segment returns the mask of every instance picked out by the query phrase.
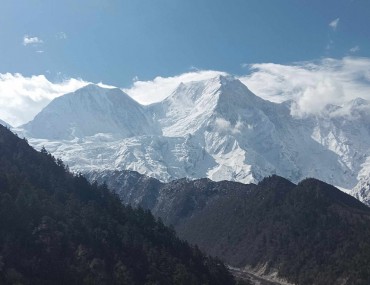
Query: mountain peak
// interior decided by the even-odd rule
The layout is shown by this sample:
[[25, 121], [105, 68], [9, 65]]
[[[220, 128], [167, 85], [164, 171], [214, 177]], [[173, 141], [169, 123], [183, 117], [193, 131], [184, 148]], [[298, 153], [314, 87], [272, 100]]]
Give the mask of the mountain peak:
[[77, 100], [77, 96], [83, 96], [81, 97], [88, 96], [98, 97], [111, 96], [120, 96], [122, 100], [123, 99], [136, 102], [130, 96], [124, 92], [119, 88], [115, 87], [110, 88], [100, 86], [92, 83], [78, 89], [74, 92], [68, 93], [58, 98], [72, 97], [69, 99], [73, 100]]
[[215, 112], [220, 103], [220, 98], [223, 93], [227, 93], [229, 95], [233, 95], [234, 91], [241, 94], [250, 92], [240, 81], [231, 76], [218, 75], [208, 79], [184, 83], [180, 83], [174, 92], [163, 101], [152, 106], [153, 113], [158, 114], [160, 123], [164, 130], [164, 134], [168, 136], [181, 136], [198, 131], [207, 125], [210, 119]]
[[240, 82], [241, 84], [240, 80], [235, 77], [231, 75], [221, 75], [223, 74], [217, 76], [217, 77], [221, 85], [225, 85], [235, 82], [233, 83], [237, 82]]
[[358, 97], [348, 102], [346, 105], [348, 105], [352, 107], [356, 107], [365, 106], [369, 105], [369, 101], [364, 99], [360, 97]]
[[154, 123], [152, 118], [146, 114], [143, 107], [128, 95], [118, 88], [105, 88], [94, 84], [90, 84], [71, 93], [66, 94], [55, 99], [46, 106], [34, 119], [34, 120], [23, 126], [30, 136], [41, 138], [54, 139], [71, 139], [79, 137], [93, 136], [100, 133], [108, 133], [117, 135], [121, 137], [129, 137], [137, 135], [152, 134], [160, 134], [161, 132]]
[[72, 94], [86, 94], [88, 93], [94, 95], [110, 93], [119, 93], [123, 95], [129, 96], [119, 88], [117, 87], [104, 87], [97, 84], [91, 83], [88, 84], [82, 87], [71, 93]]
[[86, 85], [76, 90], [76, 91], [81, 92], [82, 90], [91, 91], [104, 90], [107, 88], [104, 88], [98, 85], [93, 83], [90, 83]]
[[263, 109], [264, 104], [271, 105], [272, 103], [268, 102], [257, 96], [249, 90], [247, 86], [243, 84], [240, 80], [232, 76], [220, 76], [219, 79], [220, 84], [219, 93], [219, 97], [217, 105], [217, 111], [221, 114], [230, 117], [230, 116], [235, 120], [237, 115], [240, 115], [236, 113], [244, 114], [245, 112], [241, 110], [252, 109], [256, 110], [259, 109]]
[[226, 119], [234, 124], [245, 115], [243, 108], [253, 109], [255, 114], [260, 113], [256, 110], [262, 106], [264, 100], [255, 95], [238, 79], [230, 75], [219, 74], [219, 75], [203, 80], [180, 83], [174, 92], [162, 102], [155, 104], [151, 106], [153, 113], [157, 114], [165, 135], [170, 137], [177, 136], [183, 136], [197, 132], [215, 124], [214, 120], [221, 117]]

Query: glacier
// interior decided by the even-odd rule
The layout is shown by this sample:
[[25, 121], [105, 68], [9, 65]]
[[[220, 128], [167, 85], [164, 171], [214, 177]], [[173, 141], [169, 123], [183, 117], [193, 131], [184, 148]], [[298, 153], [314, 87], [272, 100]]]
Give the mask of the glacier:
[[[270, 175], [276, 174], [297, 182], [307, 177], [313, 177], [347, 190], [356, 197], [360, 185], [365, 185], [370, 171], [370, 103], [360, 98], [348, 102], [342, 106], [329, 105], [320, 113], [299, 117], [292, 114], [293, 101], [274, 103], [263, 99], [254, 94], [239, 80], [231, 76], [220, 75], [210, 79], [180, 84], [169, 97], [160, 102], [145, 106], [138, 103], [118, 88], [103, 88], [92, 84], [55, 99], [31, 121], [14, 130], [28, 139], [29, 143], [38, 149], [44, 147], [55, 156], [62, 159], [74, 172], [88, 173], [109, 170], [133, 170], [164, 182], [185, 177], [193, 179], [206, 177], [215, 181], [227, 180], [245, 183], [257, 182]], [[360, 198], [365, 201], [369, 191]]]

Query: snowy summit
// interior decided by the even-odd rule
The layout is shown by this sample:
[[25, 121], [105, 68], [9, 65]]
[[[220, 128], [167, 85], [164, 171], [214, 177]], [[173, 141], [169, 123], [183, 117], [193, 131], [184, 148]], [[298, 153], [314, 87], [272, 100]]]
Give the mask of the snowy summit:
[[119, 89], [109, 89], [90, 85], [55, 99], [36, 116], [34, 120], [23, 126], [23, 132], [34, 146], [38, 148], [44, 146], [54, 155], [61, 158], [75, 171], [85, 172], [111, 170], [134, 170], [163, 181], [186, 177], [192, 179], [206, 177], [216, 181], [223, 180], [237, 181], [246, 183], [259, 181], [264, 177], [275, 174], [285, 177], [295, 182], [299, 181], [306, 177], [314, 177], [348, 190], [355, 186], [369, 167], [370, 155], [370, 118], [369, 114], [370, 104], [366, 100], [356, 99], [342, 106], [328, 106], [321, 114], [298, 117], [292, 115], [291, 108], [295, 102], [272, 103], [257, 96], [238, 80], [230, 76], [217, 76], [210, 79], [180, 84], [172, 94], [161, 102], [146, 106], [140, 105]]

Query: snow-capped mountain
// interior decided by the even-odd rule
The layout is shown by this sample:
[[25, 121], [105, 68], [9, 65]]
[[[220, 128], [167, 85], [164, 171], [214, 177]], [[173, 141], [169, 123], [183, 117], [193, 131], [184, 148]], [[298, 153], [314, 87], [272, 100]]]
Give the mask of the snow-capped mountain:
[[146, 112], [144, 107], [139, 104], [126, 94], [117, 88], [111, 89], [103, 88], [93, 84], [90, 84], [72, 93], [67, 94], [54, 100], [36, 116], [34, 120], [23, 126], [29, 136], [33, 137], [49, 139], [60, 139], [67, 140], [95, 135], [100, 133], [111, 134], [120, 137], [131, 137], [150, 133], [158, 134], [162, 133], [149, 115]]
[[146, 106], [142, 106], [118, 89], [107, 89], [91, 85], [69, 94], [59, 97], [53, 101], [29, 123], [24, 126], [24, 133], [32, 144], [38, 148], [44, 146], [54, 155], [61, 158], [75, 171], [83, 172], [113, 170], [134, 170], [163, 181], [167, 181], [182, 177], [195, 178], [207, 177], [215, 181], [228, 180], [243, 182], [256, 182], [269, 175], [276, 174], [296, 182], [306, 177], [314, 177], [346, 189], [352, 189], [370, 168], [365, 162], [370, 160], [370, 103], [361, 99], [356, 99], [343, 106], [328, 106], [321, 114], [298, 117], [291, 115], [292, 101], [279, 104], [264, 100], [254, 94], [237, 79], [227, 76], [218, 76], [209, 80], [197, 81], [179, 85], [171, 95], [161, 102]]
[[0, 119], [0, 124], [7, 127], [11, 128], [11, 126], [9, 124], [4, 121]]
[[368, 176], [360, 178], [360, 180], [358, 183], [352, 190], [349, 194], [353, 195], [356, 198], [366, 204], [370, 206], [370, 172], [367, 173], [369, 173]]

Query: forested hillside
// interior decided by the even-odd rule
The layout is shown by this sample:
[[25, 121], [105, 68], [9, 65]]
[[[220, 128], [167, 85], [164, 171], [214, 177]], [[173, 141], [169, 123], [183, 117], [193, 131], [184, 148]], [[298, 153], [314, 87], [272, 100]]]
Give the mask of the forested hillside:
[[106, 173], [98, 180], [105, 181], [117, 191], [124, 202], [150, 209], [154, 215], [162, 218], [165, 223], [173, 225], [180, 236], [192, 243], [198, 244], [201, 249], [214, 256], [218, 256], [232, 266], [242, 268], [247, 266], [266, 273], [278, 272], [279, 276], [294, 284], [364, 284], [370, 284], [370, 209], [359, 201], [330, 185], [315, 179], [307, 179], [296, 185], [285, 179], [277, 176], [268, 177], [257, 185], [252, 184], [246, 185], [229, 181], [215, 182], [205, 179], [191, 181], [183, 179], [167, 183], [160, 183], [154, 179], [130, 172]]
[[0, 284], [160, 284], [235, 284], [233, 279], [223, 264], [218, 260], [204, 256], [198, 248], [189, 246], [186, 242], [179, 240], [173, 230], [163, 225], [162, 221], [157, 221], [148, 210], [133, 209], [129, 206], [123, 206], [118, 197], [110, 192], [106, 186], [90, 185], [83, 176], [70, 174], [61, 160], [56, 160], [44, 150], [40, 153], [31, 148], [24, 139], [20, 139], [4, 127], [0, 125]]

